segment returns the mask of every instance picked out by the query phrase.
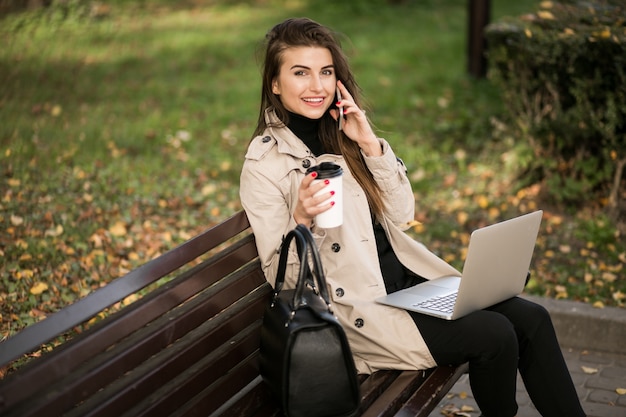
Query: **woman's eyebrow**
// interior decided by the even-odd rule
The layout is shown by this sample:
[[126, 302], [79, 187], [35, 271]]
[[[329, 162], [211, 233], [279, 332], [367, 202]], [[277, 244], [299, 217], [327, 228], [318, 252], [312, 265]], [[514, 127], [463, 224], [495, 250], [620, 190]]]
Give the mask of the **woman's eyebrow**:
[[[289, 69], [292, 70], [296, 68], [300, 68], [310, 70], [311, 68], [307, 66], [298, 64], [295, 64]], [[322, 70], [330, 68], [334, 68], [334, 66], [332, 63], [321, 68]]]

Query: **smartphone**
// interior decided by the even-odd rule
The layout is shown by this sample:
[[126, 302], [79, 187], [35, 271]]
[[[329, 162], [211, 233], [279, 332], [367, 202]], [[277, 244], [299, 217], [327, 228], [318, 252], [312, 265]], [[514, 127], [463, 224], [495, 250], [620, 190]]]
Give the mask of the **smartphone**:
[[[343, 120], [344, 118], [343, 113], [343, 109], [342, 107], [338, 107], [338, 116], [339, 130], [341, 131], [343, 127]], [[338, 102], [342, 100], [342, 97], [339, 89], [337, 86], [336, 91], [337, 100]]]

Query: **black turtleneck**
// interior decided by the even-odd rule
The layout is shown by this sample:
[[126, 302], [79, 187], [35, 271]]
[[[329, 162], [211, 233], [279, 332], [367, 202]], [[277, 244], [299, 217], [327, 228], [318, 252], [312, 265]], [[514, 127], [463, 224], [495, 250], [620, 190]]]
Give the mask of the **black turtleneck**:
[[305, 117], [288, 111], [289, 119], [288, 128], [299, 138], [300, 138], [315, 156], [318, 156], [324, 153], [324, 149], [319, 138], [318, 133], [320, 121], [319, 120], [311, 119]]
[[[383, 228], [378, 222], [373, 221], [374, 231], [375, 237], [381, 269], [387, 292], [390, 293], [415, 284], [425, 280], [417, 276], [403, 266], [395, 254]], [[288, 127], [297, 137], [301, 139], [314, 155], [318, 156], [324, 153], [324, 149], [318, 135], [319, 124], [319, 120], [310, 119], [294, 113], [289, 112], [289, 120]]]

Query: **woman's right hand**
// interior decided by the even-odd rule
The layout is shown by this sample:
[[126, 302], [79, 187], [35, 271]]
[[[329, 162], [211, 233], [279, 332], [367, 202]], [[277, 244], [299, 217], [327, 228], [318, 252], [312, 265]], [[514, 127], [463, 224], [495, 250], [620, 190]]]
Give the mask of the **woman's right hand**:
[[315, 216], [330, 209], [335, 204], [331, 199], [335, 193], [333, 190], [329, 190], [316, 196], [315, 194], [326, 187], [329, 183], [329, 180], [319, 181], [314, 181], [317, 176], [317, 172], [313, 172], [305, 176], [300, 185], [298, 193], [298, 201], [293, 216], [296, 223], [305, 225], [307, 227], [311, 227]]

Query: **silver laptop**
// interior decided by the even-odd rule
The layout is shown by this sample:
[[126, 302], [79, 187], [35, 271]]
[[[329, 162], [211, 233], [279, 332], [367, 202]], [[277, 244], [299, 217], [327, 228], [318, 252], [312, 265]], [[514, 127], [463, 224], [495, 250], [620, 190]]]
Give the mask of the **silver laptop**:
[[491, 306], [521, 293], [524, 288], [542, 217], [543, 212], [540, 210], [476, 230], [471, 235], [466, 259], [461, 276], [446, 276], [431, 280], [377, 299], [379, 303], [449, 320], [455, 320], [474, 311]]

